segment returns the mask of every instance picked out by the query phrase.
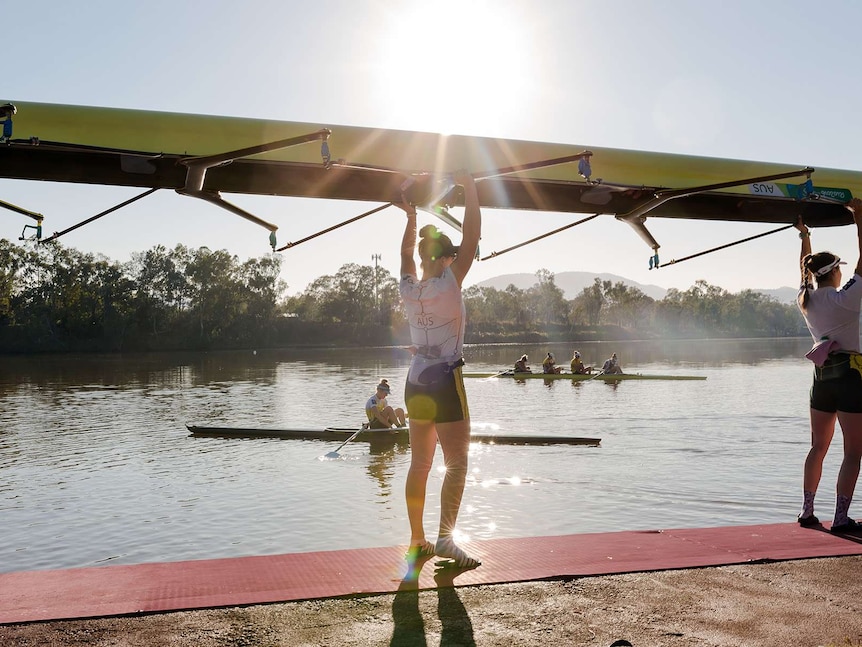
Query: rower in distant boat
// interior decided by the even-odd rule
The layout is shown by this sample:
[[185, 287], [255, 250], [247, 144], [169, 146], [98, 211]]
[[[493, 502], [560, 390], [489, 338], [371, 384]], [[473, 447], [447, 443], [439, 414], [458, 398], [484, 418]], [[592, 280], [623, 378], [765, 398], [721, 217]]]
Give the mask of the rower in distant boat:
[[394, 408], [388, 405], [385, 398], [391, 393], [391, 388], [386, 379], [382, 379], [376, 388], [376, 393], [368, 399], [365, 409], [368, 420], [368, 428], [372, 430], [389, 429], [396, 427], [406, 427], [406, 422], [405, 411], [401, 408]]
[[593, 370], [593, 366], [585, 366], [581, 358], [579, 351], [575, 350], [571, 362], [571, 374], [591, 374]]
[[602, 374], [622, 374], [623, 372], [616, 353], [613, 353], [612, 356], [605, 361], [602, 368]]
[[548, 352], [547, 356], [543, 362], [543, 374], [558, 374], [562, 372], [562, 367], [557, 367], [555, 361], [554, 355], [552, 353]]
[[532, 373], [531, 368], [527, 364], [528, 358], [527, 354], [523, 354], [520, 359], [515, 362], [514, 367], [514, 373]]

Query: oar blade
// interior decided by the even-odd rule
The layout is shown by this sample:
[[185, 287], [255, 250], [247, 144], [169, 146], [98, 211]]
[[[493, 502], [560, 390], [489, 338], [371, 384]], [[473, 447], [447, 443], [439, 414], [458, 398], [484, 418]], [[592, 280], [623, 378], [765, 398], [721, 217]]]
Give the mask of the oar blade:
[[330, 459], [340, 459], [341, 457], [338, 452], [346, 445], [358, 436], [366, 427], [362, 427], [355, 432], [346, 440], [342, 443], [334, 450], [319, 458], [319, 460]]

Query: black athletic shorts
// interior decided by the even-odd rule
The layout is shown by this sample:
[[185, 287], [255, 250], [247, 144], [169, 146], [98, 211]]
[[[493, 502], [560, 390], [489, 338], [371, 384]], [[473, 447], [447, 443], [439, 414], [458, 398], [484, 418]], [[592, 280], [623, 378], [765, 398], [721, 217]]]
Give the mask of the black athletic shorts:
[[417, 385], [407, 381], [404, 395], [409, 419], [434, 421], [440, 423], [455, 422], [468, 419], [469, 414], [461, 367], [459, 366], [444, 374], [440, 380], [431, 384]]
[[813, 383], [810, 392], [810, 407], [815, 410], [832, 413], [838, 412], [855, 413], [862, 413], [862, 375], [856, 370], [850, 366], [849, 356], [844, 354], [830, 355], [823, 367], [815, 367]]

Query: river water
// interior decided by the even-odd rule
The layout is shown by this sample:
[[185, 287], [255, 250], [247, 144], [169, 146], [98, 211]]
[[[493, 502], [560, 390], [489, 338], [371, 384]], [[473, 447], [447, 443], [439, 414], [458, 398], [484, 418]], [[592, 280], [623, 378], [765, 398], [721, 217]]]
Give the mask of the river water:
[[[0, 368], [0, 572], [298, 552], [405, 544], [409, 537], [403, 495], [410, 450], [403, 446], [380, 448], [358, 440], [341, 450], [341, 460], [321, 460], [337, 443], [305, 440], [192, 438], [185, 424], [275, 427], [355, 426], [364, 419], [363, 405], [383, 376], [394, 386], [389, 402], [400, 406], [409, 356], [399, 348], [352, 350], [279, 350], [190, 354], [3, 357]], [[474, 446], [459, 525], [462, 540], [663, 528], [700, 527], [793, 521], [799, 508], [802, 463], [809, 443], [807, 400], [812, 365], [802, 357], [811, 343], [805, 339], [678, 342], [583, 343], [577, 346], [588, 363], [597, 363], [617, 351], [626, 372], [703, 375], [706, 381], [628, 381], [618, 383], [496, 379], [465, 380], [473, 422], [512, 434], [554, 434], [600, 437], [602, 446]], [[490, 371], [508, 367], [525, 351], [537, 366], [548, 350], [567, 364], [573, 345], [495, 345], [467, 347], [465, 371]], [[818, 512], [829, 519], [840, 454], [840, 432], [825, 466]], [[427, 527], [433, 539], [441, 478], [439, 456], [428, 485]]]

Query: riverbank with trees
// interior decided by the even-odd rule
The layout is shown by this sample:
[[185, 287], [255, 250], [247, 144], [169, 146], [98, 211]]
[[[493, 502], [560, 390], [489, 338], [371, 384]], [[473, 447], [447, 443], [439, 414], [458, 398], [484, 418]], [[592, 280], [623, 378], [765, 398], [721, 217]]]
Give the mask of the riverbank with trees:
[[[156, 247], [133, 255], [127, 264], [52, 243], [21, 246], [0, 238], [0, 353], [71, 352], [121, 352], [230, 349], [305, 346], [384, 346], [410, 343], [395, 277], [382, 267], [345, 264], [336, 274], [321, 276], [298, 295], [285, 296], [288, 287], [280, 277], [282, 257], [274, 254], [242, 261], [225, 250]], [[468, 312], [467, 343], [527, 343], [636, 339], [751, 337], [783, 337], [808, 335], [796, 306], [781, 303], [761, 293], [747, 290], [734, 294], [700, 280], [687, 290], [670, 289], [665, 297], [656, 301], [635, 287], [598, 279], [573, 299], [566, 299], [549, 271], [539, 269], [533, 287], [500, 289], [472, 286], [463, 291]]]

